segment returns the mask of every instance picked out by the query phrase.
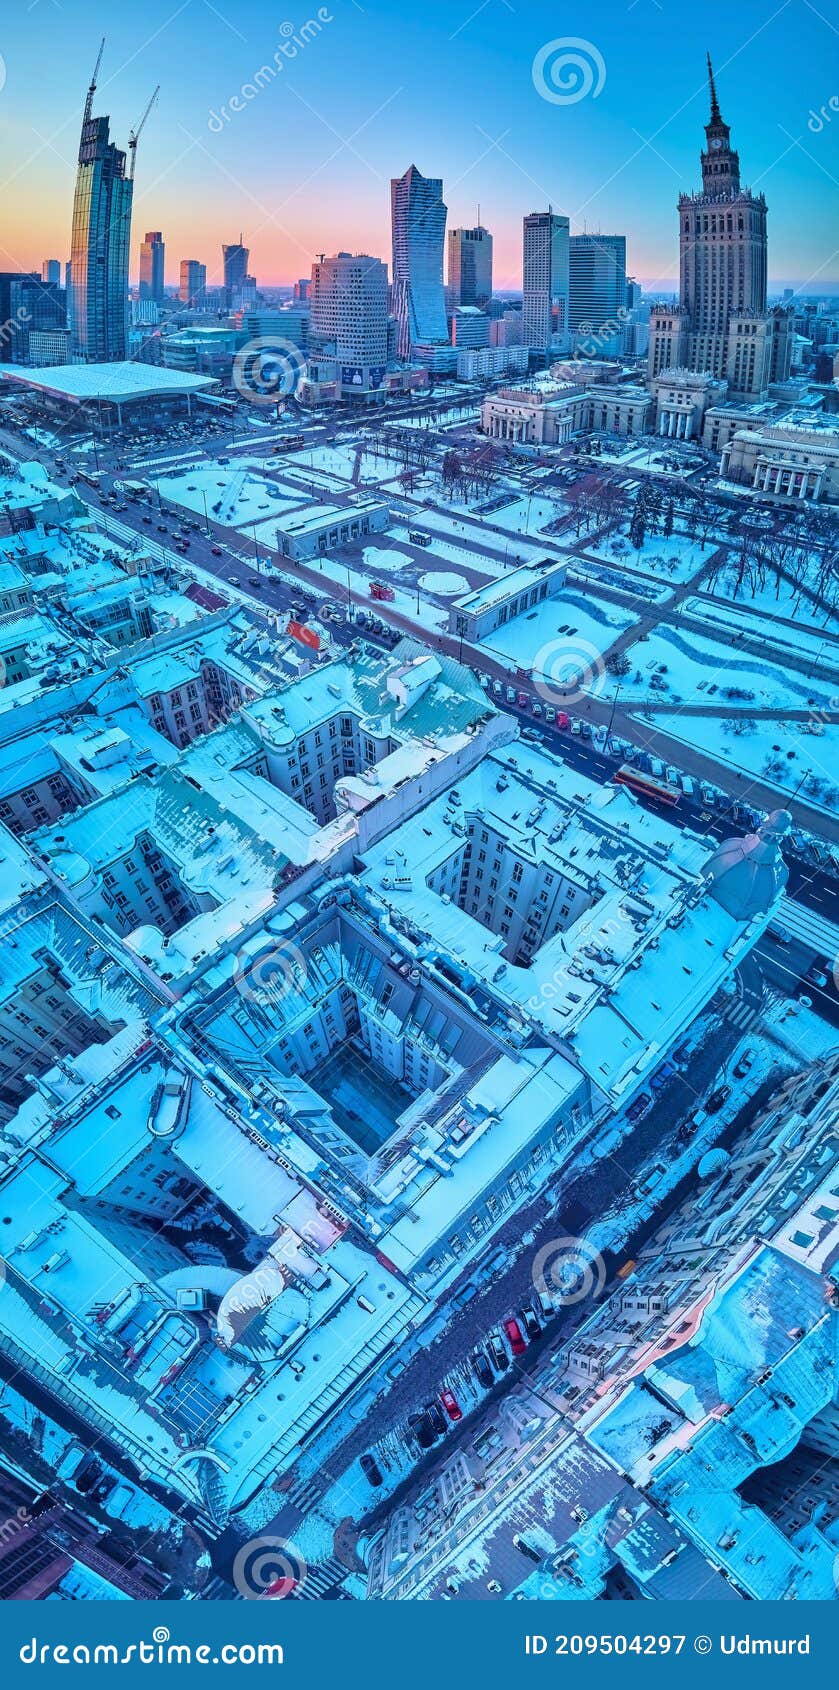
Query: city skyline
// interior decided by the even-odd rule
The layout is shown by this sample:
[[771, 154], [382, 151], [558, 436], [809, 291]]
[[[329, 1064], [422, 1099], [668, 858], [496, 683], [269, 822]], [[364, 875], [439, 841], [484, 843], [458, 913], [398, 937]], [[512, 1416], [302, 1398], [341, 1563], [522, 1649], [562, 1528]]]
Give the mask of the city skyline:
[[[221, 281], [221, 244], [241, 227], [252, 254], [251, 269], [262, 286], [288, 285], [309, 271], [318, 251], [350, 249], [389, 259], [389, 180], [415, 163], [424, 176], [442, 176], [449, 229], [481, 220], [494, 236], [495, 286], [501, 292], [521, 287], [521, 217], [548, 203], [571, 220], [572, 233], [626, 230], [628, 270], [653, 290], [675, 291], [678, 271], [672, 231], [678, 194], [694, 184], [705, 102], [704, 52], [711, 49], [724, 106], [748, 165], [747, 181], [770, 201], [770, 293], [790, 284], [819, 295], [839, 287], [839, 263], [821, 207], [835, 173], [839, 125], [830, 126], [829, 91], [814, 90], [806, 62], [825, 57], [829, 25], [806, 3], [795, 7], [801, 55], [784, 59], [784, 75], [770, 122], [758, 105], [759, 91], [784, 49], [774, 23], [752, 5], [739, 13], [736, 38], [720, 5], [681, 27], [665, 78], [655, 68], [655, 16], [613, 47], [618, 6], [605, 5], [587, 43], [597, 79], [587, 95], [561, 106], [538, 94], [538, 56], [559, 28], [546, 6], [536, 5], [521, 22], [497, 0], [461, 23], [436, 3], [400, 19], [399, 51], [392, 40], [383, 65], [388, 7], [332, 5], [278, 27], [261, 2], [244, 5], [232, 24], [193, 0], [173, 14], [153, 0], [142, 21], [87, 15], [74, 3], [51, 24], [51, 50], [62, 58], [61, 95], [56, 99], [32, 72], [33, 44], [12, 23], [4, 47], [6, 81], [0, 99], [0, 132], [8, 160], [4, 264], [38, 271], [46, 252], [69, 254], [75, 138], [100, 28], [108, 35], [97, 104], [122, 146], [158, 79], [162, 84], [160, 103], [145, 133], [136, 187], [130, 275], [136, 285], [141, 230], [159, 227], [168, 247], [167, 287], [177, 286], [179, 259], [192, 252], [208, 267], [208, 286]], [[428, 70], [433, 50], [459, 94], [428, 118]], [[170, 73], [179, 52], [189, 55], [189, 82]]]

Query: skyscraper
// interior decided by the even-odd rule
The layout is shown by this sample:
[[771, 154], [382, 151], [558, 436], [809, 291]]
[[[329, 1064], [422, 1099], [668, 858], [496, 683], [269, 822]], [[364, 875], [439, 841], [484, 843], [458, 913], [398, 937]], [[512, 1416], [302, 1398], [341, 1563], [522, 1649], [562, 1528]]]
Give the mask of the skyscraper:
[[550, 208], [545, 212], [534, 212], [524, 217], [523, 224], [523, 343], [548, 356], [555, 336], [561, 341], [567, 334], [569, 311], [569, 218], [553, 213]]
[[492, 260], [493, 242], [491, 234], [481, 225], [471, 228], [450, 229], [448, 237], [448, 286], [454, 305], [475, 306], [481, 307], [487, 304], [492, 294]]
[[101, 49], [87, 95], [80, 138], [71, 235], [73, 352], [84, 361], [99, 362], [125, 359], [127, 344], [127, 309], [130, 229], [133, 188], [132, 172], [126, 173], [126, 152], [118, 150], [109, 138], [109, 118], [92, 116], [92, 105], [101, 56]]
[[164, 280], [165, 246], [161, 231], [151, 231], [146, 233], [145, 238], [140, 247], [139, 298], [160, 303], [164, 300]]
[[680, 292], [679, 307], [655, 306], [650, 317], [649, 373], [651, 378], [670, 368], [684, 368], [727, 380], [732, 397], [765, 394], [770, 381], [783, 381], [788, 377], [792, 342], [792, 318], [782, 307], [767, 313], [767, 261], [766, 200], [741, 186], [739, 155], [731, 146], [730, 129], [721, 116], [710, 57], [708, 63], [710, 114], [705, 129], [706, 145], [701, 155], [702, 191], [680, 196], [678, 206], [680, 225]]
[[57, 286], [61, 286], [61, 265], [59, 259], [45, 259], [42, 264], [41, 279], [45, 282]]
[[24, 364], [30, 361], [32, 335], [47, 333], [61, 333], [66, 327], [65, 292], [56, 282], [42, 280], [35, 272], [0, 272], [0, 363]]
[[181, 259], [180, 264], [178, 297], [181, 302], [194, 308], [204, 306], [206, 291], [206, 266], [194, 259]]
[[226, 244], [222, 246], [225, 301], [229, 309], [241, 309], [246, 282], [248, 277], [249, 249], [242, 244], [242, 233], [238, 243]]
[[443, 254], [447, 209], [442, 198], [442, 179], [426, 179], [412, 164], [402, 178], [391, 180], [392, 246], [392, 309], [398, 323], [397, 350], [400, 357], [409, 357], [412, 344], [442, 344], [448, 341], [443, 282]]
[[590, 339], [592, 344], [589, 348], [607, 355], [620, 349], [622, 324], [626, 306], [626, 238], [621, 235], [586, 235], [570, 236], [569, 249], [569, 327], [572, 333], [582, 330], [581, 340]]
[[383, 261], [365, 254], [354, 255], [340, 252], [330, 257], [321, 257], [312, 267], [308, 332], [310, 358], [325, 355], [336, 361], [335, 379], [342, 391], [369, 392], [381, 387], [387, 361], [388, 296], [387, 269]]

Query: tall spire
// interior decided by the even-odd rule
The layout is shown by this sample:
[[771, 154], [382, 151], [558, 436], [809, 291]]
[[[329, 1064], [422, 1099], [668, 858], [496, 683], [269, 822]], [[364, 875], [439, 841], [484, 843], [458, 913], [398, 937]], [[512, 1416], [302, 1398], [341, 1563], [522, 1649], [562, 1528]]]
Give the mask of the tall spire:
[[713, 69], [711, 60], [710, 53], [706, 53], [710, 96], [710, 116], [711, 122], [720, 121], [721, 115], [716, 92]]

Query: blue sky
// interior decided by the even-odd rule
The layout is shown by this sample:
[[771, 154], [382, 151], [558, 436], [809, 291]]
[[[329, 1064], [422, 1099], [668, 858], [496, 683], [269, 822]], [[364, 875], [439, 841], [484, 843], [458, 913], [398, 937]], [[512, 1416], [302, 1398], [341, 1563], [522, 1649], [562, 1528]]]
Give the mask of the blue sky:
[[[367, 250], [389, 261], [389, 178], [414, 161], [426, 175], [443, 175], [450, 227], [480, 217], [496, 236], [496, 286], [520, 285], [522, 214], [549, 204], [571, 216], [573, 228], [627, 233], [629, 269], [649, 282], [672, 285], [677, 258], [676, 196], [699, 184], [699, 151], [707, 106], [703, 55], [712, 50], [722, 108], [739, 148], [744, 180], [765, 193], [770, 209], [770, 274], [773, 285], [796, 284], [815, 294], [839, 291], [836, 189], [839, 184], [839, 111], [829, 107], [839, 93], [839, 33], [823, 0], [706, 0], [705, 5], [674, 5], [672, 0], [602, 0], [594, 7], [543, 4], [541, 0], [331, 0], [302, 50], [249, 98], [241, 92], [310, 19], [318, 22], [318, 7], [291, 0], [136, 0], [118, 7], [91, 0], [35, 0], [5, 17], [0, 44], [6, 79], [0, 93], [1, 267], [29, 267], [67, 252], [79, 118], [100, 34], [108, 36], [95, 109], [111, 114], [114, 137], [123, 145], [156, 82], [162, 92], [139, 145], [133, 238], [134, 258], [145, 228], [162, 228], [167, 244], [167, 279], [174, 280], [180, 256], [198, 257], [217, 276], [221, 242], [245, 234], [257, 278], [268, 284], [306, 275], [317, 250]], [[531, 69], [541, 47], [571, 37], [582, 39], [600, 91], [561, 106], [539, 96]]]

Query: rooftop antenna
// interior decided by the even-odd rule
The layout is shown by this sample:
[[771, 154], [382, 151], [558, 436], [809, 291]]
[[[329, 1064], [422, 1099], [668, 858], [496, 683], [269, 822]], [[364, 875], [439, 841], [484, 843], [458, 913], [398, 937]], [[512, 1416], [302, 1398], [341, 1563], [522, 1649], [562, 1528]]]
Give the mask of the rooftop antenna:
[[129, 137], [128, 147], [131, 155], [130, 160], [129, 179], [133, 181], [135, 169], [137, 144], [148, 117], [159, 95], [159, 84], [150, 98], [138, 125], [131, 133]]
[[97, 57], [87, 94], [84, 115], [84, 122], [87, 123], [91, 118], [93, 97], [96, 91], [98, 76], [104, 51], [105, 37], [103, 36], [101, 40]]

